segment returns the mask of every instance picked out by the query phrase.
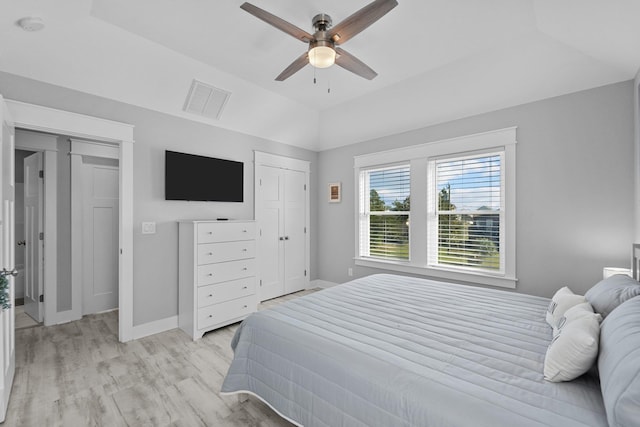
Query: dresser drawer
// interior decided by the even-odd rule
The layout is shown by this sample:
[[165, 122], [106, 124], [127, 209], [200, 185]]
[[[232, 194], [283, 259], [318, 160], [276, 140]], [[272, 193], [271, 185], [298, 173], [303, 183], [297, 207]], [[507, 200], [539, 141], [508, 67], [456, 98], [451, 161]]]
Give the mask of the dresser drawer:
[[242, 279], [211, 285], [201, 287], [197, 289], [198, 295], [197, 300], [198, 308], [200, 308], [219, 303], [255, 294], [255, 277], [250, 277]]
[[222, 303], [213, 305], [203, 308], [198, 309], [198, 329], [204, 329], [236, 318], [245, 317], [256, 310], [257, 306], [256, 297], [254, 294], [246, 297], [240, 298]]
[[256, 272], [255, 263], [255, 259], [248, 259], [244, 260], [240, 260], [197, 266], [197, 282], [198, 286], [202, 286], [217, 283], [248, 277], [255, 276]]
[[255, 238], [255, 223], [251, 222], [242, 222], [238, 223], [228, 222], [221, 222], [219, 223], [203, 223], [197, 224], [197, 243], [200, 244], [205, 243], [224, 242], [242, 240], [250, 240]]
[[255, 257], [255, 240], [244, 241], [201, 244], [197, 246], [197, 259], [198, 265], [208, 264], [242, 259], [253, 258]]

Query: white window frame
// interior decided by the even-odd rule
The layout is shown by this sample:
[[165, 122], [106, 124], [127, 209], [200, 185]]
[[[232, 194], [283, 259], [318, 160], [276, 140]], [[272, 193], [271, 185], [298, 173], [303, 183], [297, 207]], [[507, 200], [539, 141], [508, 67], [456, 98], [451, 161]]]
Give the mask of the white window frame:
[[500, 268], [494, 271], [473, 267], [457, 266], [438, 263], [438, 256], [439, 246], [430, 244], [435, 240], [438, 240], [438, 233], [439, 215], [437, 206], [438, 194], [436, 172], [436, 163], [442, 161], [471, 159], [491, 155], [498, 155], [500, 158], [501, 171], [500, 176], [500, 198], [501, 204], [499, 210], [491, 213], [498, 215], [500, 224], [504, 224], [506, 215], [505, 196], [505, 175], [504, 170], [505, 154], [503, 150], [484, 150], [460, 154], [448, 155], [429, 159], [428, 174], [429, 189], [428, 196], [429, 206], [428, 217], [428, 235], [427, 239], [428, 247], [428, 267], [433, 268], [450, 269], [454, 271], [466, 271], [474, 273], [479, 272], [504, 275], [505, 269], [505, 253], [503, 249], [505, 242], [505, 230], [504, 226], [500, 226], [499, 233], [499, 260]]
[[[360, 192], [360, 174], [362, 170], [409, 162], [411, 169], [411, 226], [409, 230], [410, 258], [408, 262], [361, 257], [359, 253], [360, 243], [360, 193], [355, 196], [355, 255], [354, 260], [356, 265], [432, 277], [440, 279], [509, 288], [515, 288], [517, 283], [516, 270], [516, 192], [516, 126], [503, 129], [380, 152], [367, 154], [354, 157], [355, 188]], [[501, 248], [501, 256], [504, 256], [503, 270], [499, 272], [474, 269], [468, 270], [454, 266], [428, 265], [428, 216], [431, 208], [428, 204], [431, 181], [429, 177], [429, 161], [437, 158], [462, 156], [466, 154], [483, 151], [501, 151], [505, 154], [503, 159], [504, 223], [504, 244]]]
[[[370, 255], [370, 232], [369, 223], [371, 215], [383, 216], [386, 215], [407, 215], [407, 219], [411, 221], [411, 207], [409, 211], [388, 211], [371, 213], [370, 208], [370, 184], [365, 177], [365, 174], [372, 171], [377, 171], [387, 169], [394, 169], [402, 167], [409, 167], [411, 171], [411, 166], [409, 162], [403, 162], [396, 164], [387, 164], [380, 167], [369, 167], [360, 169], [358, 173], [358, 184], [356, 188], [359, 188], [358, 199], [358, 222], [357, 229], [359, 230], [356, 250], [358, 258], [405, 263], [410, 262], [411, 256], [411, 233], [409, 230], [409, 249], [408, 260], [378, 257]], [[361, 227], [366, 221], [367, 227]], [[366, 250], [364, 248], [366, 241]]]

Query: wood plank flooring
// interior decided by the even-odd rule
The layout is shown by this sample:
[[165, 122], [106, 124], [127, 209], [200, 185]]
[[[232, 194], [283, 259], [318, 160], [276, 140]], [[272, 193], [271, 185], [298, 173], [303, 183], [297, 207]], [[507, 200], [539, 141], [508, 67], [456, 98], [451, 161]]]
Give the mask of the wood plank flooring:
[[[238, 324], [207, 333], [201, 340], [194, 342], [179, 328], [127, 343], [118, 343], [118, 328], [117, 311], [87, 316], [78, 321], [51, 327], [39, 326], [16, 331], [16, 373], [7, 416], [3, 426], [212, 426], [220, 427], [251, 426], [261, 427], [292, 426], [257, 398], [251, 397], [240, 404], [238, 396], [220, 396], [219, 391], [233, 355], [230, 342]], [[260, 305], [261, 309], [316, 291], [309, 290], [268, 301]]]

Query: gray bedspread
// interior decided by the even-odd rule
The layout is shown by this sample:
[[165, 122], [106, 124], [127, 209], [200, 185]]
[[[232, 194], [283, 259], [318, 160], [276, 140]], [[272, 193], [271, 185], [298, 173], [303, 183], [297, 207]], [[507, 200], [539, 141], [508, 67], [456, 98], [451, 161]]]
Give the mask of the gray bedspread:
[[257, 395], [283, 416], [303, 426], [382, 426], [463, 426], [478, 427], [515, 426], [608, 426], [597, 377], [585, 375], [569, 383], [548, 383], [543, 378], [543, 361], [553, 333], [544, 320], [549, 299], [502, 291], [385, 274], [366, 277], [287, 302], [279, 306], [252, 314], [239, 327], [232, 342], [235, 356], [222, 387], [222, 393], [247, 392]]

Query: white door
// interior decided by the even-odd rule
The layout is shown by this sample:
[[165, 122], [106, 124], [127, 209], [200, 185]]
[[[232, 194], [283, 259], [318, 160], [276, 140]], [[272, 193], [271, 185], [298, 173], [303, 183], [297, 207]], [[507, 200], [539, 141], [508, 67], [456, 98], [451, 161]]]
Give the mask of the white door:
[[306, 255], [306, 231], [305, 227], [306, 217], [306, 176], [304, 172], [291, 170], [284, 170], [284, 232], [285, 236], [284, 263], [284, 285], [286, 294], [303, 290], [306, 286], [306, 267], [305, 263]]
[[119, 199], [119, 172], [117, 166], [86, 163], [82, 166], [83, 180], [83, 315], [118, 308], [118, 297]]
[[44, 211], [43, 207], [44, 189], [42, 170], [43, 172], [43, 152], [38, 152], [24, 158], [24, 194], [25, 254], [25, 279], [24, 312], [38, 322], [43, 322], [43, 302], [39, 299], [43, 292], [43, 267], [44, 243], [42, 239], [43, 234]]
[[285, 294], [284, 283], [284, 268], [280, 261], [283, 257], [284, 251], [283, 192], [283, 181], [281, 169], [267, 166], [259, 165], [256, 169], [256, 181], [257, 185], [256, 196], [256, 221], [258, 225], [258, 251], [257, 258], [259, 266], [259, 276], [260, 284], [259, 293], [261, 302]]
[[0, 210], [0, 272], [8, 281], [7, 297], [11, 306], [6, 309], [0, 306], [0, 340], [2, 347], [0, 351], [0, 367], [2, 371], [0, 375], [0, 423], [5, 420], [8, 403], [15, 371], [15, 343], [14, 326], [15, 318], [13, 304], [14, 304], [15, 220], [14, 214], [15, 210], [14, 205], [15, 199], [14, 128], [8, 116], [8, 112], [1, 96], [0, 97], [0, 121], [2, 128], [0, 135], [0, 164], [2, 168], [0, 175], [0, 188], [2, 203]]

